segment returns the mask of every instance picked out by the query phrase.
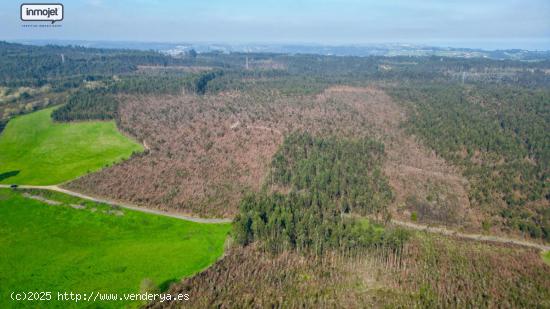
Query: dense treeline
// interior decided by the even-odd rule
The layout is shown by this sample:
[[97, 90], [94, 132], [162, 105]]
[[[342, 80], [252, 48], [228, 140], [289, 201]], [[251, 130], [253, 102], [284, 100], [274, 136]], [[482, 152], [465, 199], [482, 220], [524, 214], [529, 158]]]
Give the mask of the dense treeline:
[[[301, 86], [310, 87], [312, 82], [326, 84], [361, 84], [373, 80], [396, 81], [429, 81], [504, 84], [522, 85], [532, 87], [550, 85], [550, 76], [544, 72], [550, 68], [550, 60], [533, 62], [506, 60], [497, 60], [478, 58], [438, 57], [434, 56], [420, 57], [409, 56], [387, 57], [378, 56], [364, 57], [343, 57], [319, 55], [290, 55], [263, 53], [251, 53], [247, 54], [239, 53], [226, 54], [214, 53], [204, 53], [195, 58], [190, 65], [205, 65], [229, 69], [237, 73], [243, 78], [252, 78], [256, 74], [275, 80], [293, 79], [293, 81], [305, 80], [309, 83], [300, 83]], [[234, 82], [228, 81], [227, 86], [236, 86]], [[245, 69], [248, 58], [249, 68]]]
[[103, 81], [108, 84], [103, 87], [88, 89], [82, 89], [72, 94], [67, 103], [63, 106], [55, 110], [52, 114], [52, 118], [57, 121], [86, 120], [100, 120], [115, 119], [117, 114], [118, 106], [118, 101], [115, 94], [139, 94], [143, 95], [148, 94], [177, 94], [183, 91], [188, 91], [199, 94], [204, 94], [209, 81], [224, 73], [221, 71], [212, 71], [195, 74], [178, 74], [158, 76], [154, 75], [138, 75], [126, 76], [113, 81]]
[[107, 87], [109, 92], [113, 94], [177, 94], [181, 92], [186, 85], [190, 83], [189, 76], [185, 75], [150, 76], [148, 75], [138, 75], [134, 76], [126, 76], [112, 83]]
[[383, 246], [397, 250], [407, 238], [407, 234], [399, 229], [384, 229], [376, 228], [370, 224], [363, 224], [355, 219], [346, 217], [338, 208], [337, 203], [330, 199], [326, 193], [317, 191], [309, 192], [299, 192], [293, 191], [287, 195], [276, 193], [272, 194], [260, 193], [252, 194], [244, 198], [240, 206], [240, 212], [235, 221], [235, 237], [237, 242], [243, 246], [258, 241], [263, 244], [263, 248], [270, 252], [275, 253], [291, 250], [320, 254], [330, 249], [345, 250], [359, 250], [376, 246]]
[[140, 51], [105, 49], [97, 49], [68, 46], [33, 46], [10, 43], [0, 42], [0, 84], [11, 87], [22, 86], [40, 86], [47, 83], [54, 84], [58, 87], [80, 81], [89, 77], [94, 78], [135, 71], [138, 65], [157, 65], [164, 66], [178, 63], [178, 60], [152, 51]]
[[223, 71], [212, 71], [196, 75], [186, 86], [188, 89], [197, 94], [202, 95], [206, 93], [207, 89], [208, 83], [217, 77], [223, 75]]
[[519, 84], [533, 86], [550, 85], [550, 76], [543, 71], [550, 68], [550, 61], [527, 62], [508, 60], [495, 60], [479, 58], [470, 59], [446, 57], [414, 57], [410, 56], [388, 57], [375, 56], [369, 57], [343, 57], [316, 55], [288, 55], [268, 53], [238, 53], [224, 54], [216, 52], [178, 58], [151, 51], [88, 48], [73, 46], [33, 46], [0, 42], [0, 84], [7, 86], [40, 86], [48, 83], [60, 87], [66, 87], [88, 78], [96, 79], [135, 71], [138, 65], [169, 66], [177, 65], [210, 67], [226, 70], [238, 71], [245, 76], [250, 76], [251, 72], [269, 75], [273, 78], [291, 75], [296, 77], [317, 79], [326, 83], [355, 83], [373, 79], [380, 80], [418, 80], [461, 81], [464, 77], [467, 82], [491, 82]]
[[390, 187], [380, 168], [384, 155], [384, 145], [379, 142], [367, 139], [345, 140], [333, 137], [323, 138], [317, 138], [305, 133], [294, 133], [287, 137], [278, 153], [273, 157], [271, 183], [284, 186], [289, 186], [296, 191], [324, 192], [328, 198], [336, 203], [341, 213], [353, 213], [362, 215], [383, 213], [393, 197]]
[[220, 70], [213, 70], [199, 73], [185, 73], [158, 75], [136, 75], [126, 76], [112, 83], [108, 88], [111, 93], [115, 94], [119, 93], [128, 94], [156, 94], [154, 95], [170, 94], [175, 95], [183, 91], [201, 95], [206, 93], [210, 82], [216, 78], [225, 74]]
[[296, 95], [310, 95], [319, 93], [325, 88], [330, 86], [330, 82], [321, 76], [310, 75], [293, 75], [285, 70], [267, 69], [269, 70], [235, 70], [223, 71], [226, 73], [216, 78], [208, 83], [207, 93], [217, 93], [221, 91], [230, 90], [246, 92], [277, 91], [283, 95], [295, 96]]
[[474, 92], [479, 95], [481, 102], [487, 102], [490, 114], [499, 120], [502, 130], [508, 134], [515, 136], [516, 140], [525, 148], [529, 156], [535, 159], [542, 169], [546, 170], [550, 169], [550, 91], [547, 89], [526, 89], [518, 87], [477, 87]]
[[105, 89], [100, 89], [88, 90], [84, 89], [77, 92], [70, 96], [66, 104], [52, 112], [52, 118], [57, 121], [91, 120], [108, 120], [116, 118], [118, 103], [115, 97], [107, 93]]
[[8, 120], [7, 119], [5, 120], [0, 120], [0, 133], [1, 133], [7, 124]]
[[243, 199], [240, 206], [240, 212], [235, 220], [235, 233], [237, 242], [244, 245], [257, 241], [264, 243], [264, 248], [271, 252], [280, 252], [290, 249], [294, 250], [321, 253], [329, 249], [354, 250], [381, 245], [397, 249], [407, 237], [401, 230], [389, 230], [377, 229], [370, 225], [361, 224], [348, 214], [364, 214], [381, 213], [393, 197], [389, 185], [380, 172], [380, 166], [383, 155], [383, 145], [377, 142], [368, 140], [339, 140], [335, 138], [317, 138], [305, 133], [294, 133], [289, 136], [273, 160], [273, 169], [269, 185], [292, 186], [289, 194], [274, 193], [270, 194], [265, 190], [260, 193], [251, 194]]
[[550, 171], [549, 159], [550, 155], [550, 91], [508, 86], [492, 87], [487, 85], [483, 87], [465, 87], [446, 84], [395, 88], [391, 92], [401, 100], [413, 102], [409, 125], [411, 132], [422, 137], [425, 142], [447, 160], [458, 166], [462, 167], [471, 184], [470, 199], [472, 203], [493, 212], [496, 204], [503, 203], [505, 207], [501, 207], [499, 214], [507, 226], [520, 230], [534, 237], [550, 239], [550, 212], [547, 207], [549, 201], [550, 189], [548, 182]]

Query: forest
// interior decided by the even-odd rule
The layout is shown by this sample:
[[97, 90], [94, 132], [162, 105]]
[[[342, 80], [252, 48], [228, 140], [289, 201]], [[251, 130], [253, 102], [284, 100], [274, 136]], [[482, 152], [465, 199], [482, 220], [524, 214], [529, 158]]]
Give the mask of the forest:
[[306, 133], [293, 133], [286, 138], [273, 160], [271, 174], [268, 178], [267, 186], [291, 187], [288, 194], [262, 192], [246, 196], [241, 203], [240, 211], [235, 220], [235, 237], [237, 242], [244, 246], [258, 240], [264, 242], [267, 251], [280, 253], [286, 250], [309, 251], [321, 254], [329, 248], [347, 251], [381, 245], [396, 249], [401, 247], [406, 238], [406, 232], [399, 230], [375, 230], [371, 224], [366, 227], [358, 222], [352, 215], [387, 214], [387, 207], [392, 198], [392, 192], [380, 169], [381, 161], [384, 155], [383, 144], [370, 140], [351, 141], [332, 138], [316, 138]]
[[389, 90], [398, 100], [409, 102], [411, 111], [407, 126], [411, 133], [421, 136], [422, 140], [448, 161], [463, 168], [463, 173], [470, 181], [471, 186], [469, 196], [472, 203], [496, 216], [496, 220], [489, 220], [487, 224], [499, 224], [499, 220], [508, 228], [519, 230], [535, 238], [542, 238], [550, 240], [550, 212], [548, 206], [550, 191], [548, 184], [550, 173], [549, 159], [550, 155], [550, 92], [546, 89], [528, 89], [510, 86], [459, 86], [432, 84], [434, 85], [396, 87]]
[[[87, 112], [76, 112], [74, 107], [67, 110], [62, 118], [68, 120], [69, 114], [78, 119], [87, 119], [89, 114], [98, 119], [111, 118], [116, 106], [111, 98], [104, 98], [103, 90], [99, 90], [97, 102], [91, 102], [95, 97], [94, 91], [83, 90], [97, 87], [97, 85], [112, 84], [114, 79], [127, 76], [133, 80], [140, 79], [139, 86], [133, 81], [124, 81], [114, 86], [127, 89], [132, 88], [137, 92], [142, 91], [165, 91], [165, 80], [157, 78], [152, 78], [145, 82], [142, 78], [127, 75], [135, 75], [141, 65], [158, 66], [173, 65], [183, 61], [151, 51], [142, 51], [107, 49], [97, 49], [74, 46], [35, 46], [4, 42], [0, 42], [0, 133], [4, 125], [11, 117], [54, 105], [58, 105], [68, 99], [73, 105], [81, 95], [84, 102], [80, 105]], [[111, 86], [108, 92], [115, 91]], [[93, 109], [91, 105], [99, 106]]]
[[382, 216], [393, 197], [387, 180], [380, 169], [385, 156], [383, 143], [367, 139], [349, 140], [331, 137], [316, 138], [307, 133], [292, 133], [286, 137], [283, 144], [273, 158], [271, 174], [268, 178], [268, 185], [276, 185], [284, 187], [289, 187], [294, 191], [320, 192], [335, 203], [340, 213], [353, 213], [361, 215], [374, 214]]
[[66, 104], [54, 111], [52, 115], [53, 119], [59, 121], [88, 120], [96, 120], [117, 119], [118, 103], [117, 95], [121, 95], [176, 94], [186, 91], [200, 95], [205, 93], [209, 81], [218, 76], [223, 75], [223, 71], [209, 71], [209, 72], [189, 74], [179, 74], [160, 76], [141, 75], [121, 77], [117, 80], [103, 81], [103, 85], [95, 88], [78, 90], [70, 96]]
[[175, 59], [165, 56], [157, 52], [136, 51], [128, 50], [97, 49], [74, 46], [57, 46], [53, 45], [43, 46], [34, 46], [3, 42], [0, 42], [0, 83], [4, 86], [41, 86], [47, 83], [52, 83], [59, 88], [67, 87], [81, 79], [97, 78], [136, 71], [138, 65], [159, 65], [163, 66], [176, 63]]
[[[390, 60], [377, 57], [360, 58], [346, 57], [342, 58], [302, 55], [292, 57], [273, 54], [250, 55], [249, 70], [242, 69], [243, 55], [203, 54], [184, 61], [213, 65], [221, 63], [220, 68], [199, 73], [173, 72], [162, 74], [135, 74], [121, 77], [117, 80], [103, 81], [106, 86], [74, 92], [67, 103], [53, 114], [54, 119], [61, 121], [88, 119], [116, 119], [120, 94], [175, 94], [184, 92], [202, 95], [211, 95], [231, 91], [250, 93], [261, 96], [272, 90], [285, 97], [308, 96], [318, 94], [330, 85], [344, 83], [360, 86], [371, 84], [379, 84], [406, 109], [409, 116], [406, 125], [408, 132], [420, 137], [424, 143], [449, 162], [462, 169], [461, 173], [469, 180], [471, 185], [468, 194], [471, 203], [489, 216], [482, 224], [486, 228], [498, 227], [545, 239], [549, 238], [548, 188], [547, 181], [548, 177], [549, 139], [548, 91], [537, 85], [547, 83], [547, 74], [541, 73], [548, 63], [542, 62], [536, 64], [512, 61], [445, 59], [397, 57]], [[470, 72], [471, 77], [463, 78], [451, 72]], [[495, 79], [499, 72], [508, 72]], [[520, 70], [515, 76], [508, 73]], [[398, 86], [393, 80], [403, 81]]]
[[[297, 55], [290, 55], [267, 53], [234, 53], [226, 54], [218, 52], [200, 53], [189, 53], [182, 57], [172, 57], [153, 51], [137, 51], [133, 50], [88, 48], [77, 46], [35, 46], [4, 42], [0, 42], [0, 84], [4, 86], [40, 86], [48, 83], [53, 84], [54, 88], [62, 88], [77, 84], [83, 79], [96, 79], [135, 72], [139, 66], [175, 67], [179, 66], [196, 67], [209, 67], [232, 71], [241, 76], [297, 77], [334, 83], [350, 83], [369, 80], [400, 80], [449, 81], [460, 82], [464, 76], [467, 82], [503, 83], [534, 87], [549, 85], [550, 76], [544, 72], [550, 68], [550, 60], [533, 61], [495, 60], [479, 58], [425, 57], [400, 56], [394, 57], [371, 56], [367, 57], [341, 57], [303, 54]], [[244, 65], [249, 58], [249, 68]]]

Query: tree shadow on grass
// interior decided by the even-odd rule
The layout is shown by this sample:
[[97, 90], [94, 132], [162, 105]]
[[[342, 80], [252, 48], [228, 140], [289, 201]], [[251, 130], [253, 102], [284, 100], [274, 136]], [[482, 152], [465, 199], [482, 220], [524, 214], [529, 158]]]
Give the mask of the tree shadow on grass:
[[8, 178], [18, 175], [21, 172], [18, 170], [13, 170], [15, 171], [11, 171], [3, 173], [0, 174], [0, 181], [2, 181]]
[[159, 285], [159, 288], [161, 292], [166, 292], [170, 287], [173, 283], [177, 283], [180, 281], [172, 277], [172, 279], [169, 279], [163, 282]]

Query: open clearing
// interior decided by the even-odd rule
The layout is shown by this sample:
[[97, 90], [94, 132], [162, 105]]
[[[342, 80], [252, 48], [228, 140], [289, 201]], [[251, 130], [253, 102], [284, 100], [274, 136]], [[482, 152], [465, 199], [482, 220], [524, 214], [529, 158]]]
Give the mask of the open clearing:
[[[170, 283], [194, 274], [210, 265], [222, 255], [224, 241], [230, 229], [230, 224], [200, 224], [177, 219], [147, 214], [88, 201], [49, 191], [28, 191], [30, 198], [25, 198], [21, 193], [8, 189], [0, 189], [0, 275], [0, 308], [9, 307], [9, 291], [56, 291], [125, 293], [140, 292], [140, 284], [147, 277], [163, 291]], [[96, 303], [94, 305], [120, 307], [125, 303]], [[44, 200], [62, 202], [58, 205], [47, 204], [35, 197], [41, 196]], [[53, 305], [66, 307], [72, 303], [58, 303]]]
[[133, 152], [138, 152], [144, 150], [142, 146], [119, 133], [114, 122], [89, 122], [67, 123], [55, 123], [51, 120], [50, 115], [54, 108], [50, 108], [12, 119], [0, 136], [0, 183], [9, 184], [21, 184], [48, 185], [61, 183], [100, 169], [109, 164], [127, 159]]

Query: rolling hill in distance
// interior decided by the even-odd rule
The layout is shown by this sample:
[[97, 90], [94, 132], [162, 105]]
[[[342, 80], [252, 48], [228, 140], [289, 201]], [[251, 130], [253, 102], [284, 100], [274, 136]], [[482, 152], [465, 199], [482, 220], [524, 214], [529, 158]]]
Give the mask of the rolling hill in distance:
[[292, 54], [310, 54], [344, 56], [433, 56], [475, 58], [484, 58], [506, 60], [550, 60], [550, 52], [546, 50], [508, 49], [486, 49], [474, 48], [435, 46], [415, 44], [396, 43], [378, 44], [334, 45], [325, 45], [317, 43], [304, 44], [290, 43], [285, 44], [279, 43], [235, 43], [209, 42], [203, 43], [183, 42], [179, 43], [165, 42], [113, 41], [60, 40], [17, 40], [12, 42], [42, 46], [51, 44], [81, 46], [92, 48], [128, 49], [145, 50], [154, 50], [173, 55], [182, 54], [186, 51], [193, 49], [200, 52], [245, 53], [269, 53]]

